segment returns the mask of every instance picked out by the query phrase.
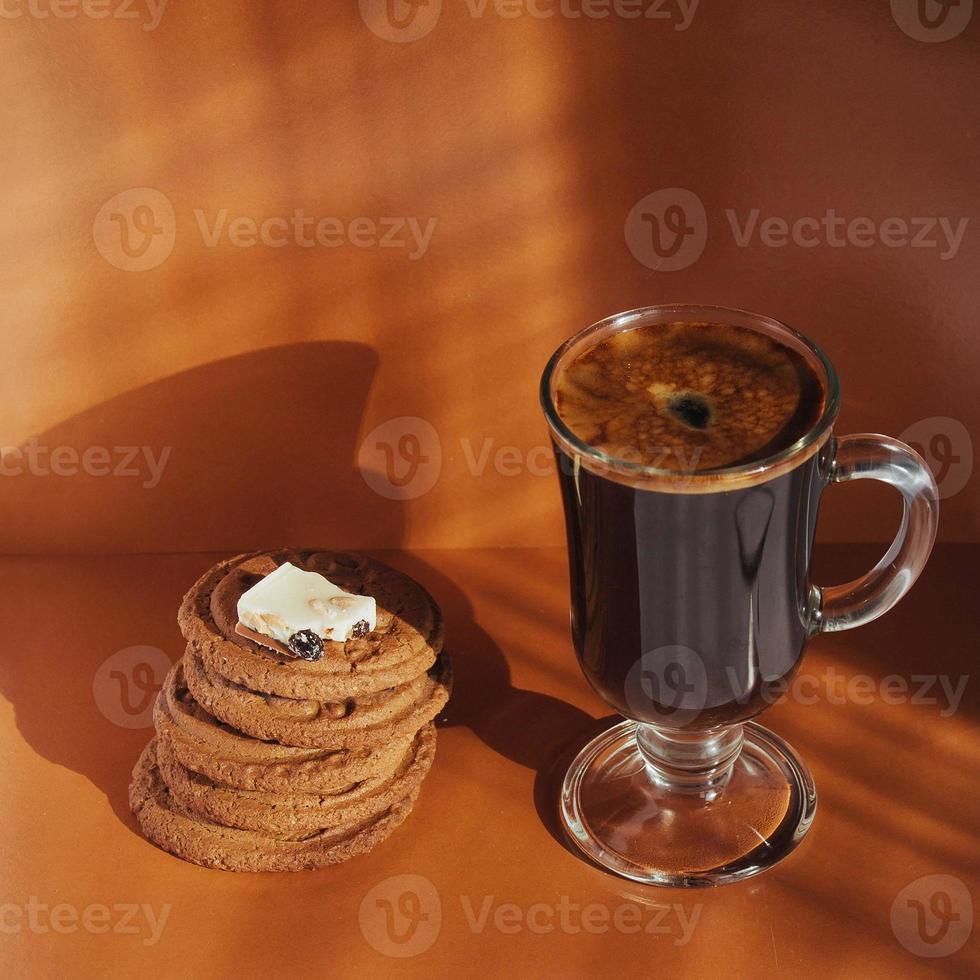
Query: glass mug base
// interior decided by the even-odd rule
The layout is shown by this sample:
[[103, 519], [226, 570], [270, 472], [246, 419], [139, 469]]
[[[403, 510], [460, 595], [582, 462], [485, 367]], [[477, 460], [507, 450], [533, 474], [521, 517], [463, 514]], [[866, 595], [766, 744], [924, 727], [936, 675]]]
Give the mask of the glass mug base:
[[561, 820], [571, 841], [595, 863], [623, 877], [643, 883], [670, 886], [702, 886], [740, 881], [767, 870], [791, 852], [801, 841], [813, 821], [817, 796], [810, 773], [791, 748], [776, 735], [754, 722], [726, 729], [715, 738], [733, 751], [700, 780], [692, 780], [689, 769], [679, 779], [656, 764], [645, 740], [661, 738], [655, 729], [626, 720], [601, 733], [580, 751], [565, 774], [560, 801]]

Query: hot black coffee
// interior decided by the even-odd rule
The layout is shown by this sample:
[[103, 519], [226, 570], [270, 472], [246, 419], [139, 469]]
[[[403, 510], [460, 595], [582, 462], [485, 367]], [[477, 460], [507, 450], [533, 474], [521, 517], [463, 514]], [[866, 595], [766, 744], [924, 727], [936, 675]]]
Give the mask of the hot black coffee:
[[725, 324], [678, 322], [666, 324], [651, 324], [618, 332], [579, 354], [560, 374], [555, 402], [559, 415], [579, 438], [615, 458], [664, 469], [698, 471], [734, 466], [763, 459], [793, 444], [813, 426], [824, 408], [824, 392], [820, 381], [799, 352], [751, 329]]
[[681, 472], [651, 490], [638, 480], [620, 478], [555, 444], [566, 519], [571, 579], [573, 640], [584, 672], [603, 699], [627, 717], [669, 728], [711, 728], [751, 718], [775, 698], [798, 665], [812, 622], [809, 570], [819, 497], [826, 482], [817, 453], [806, 452], [746, 483], [728, 481], [725, 468], [764, 459], [796, 443], [818, 423], [825, 401], [825, 386], [801, 353], [747, 328], [701, 323], [649, 325], [615, 334], [575, 357], [557, 376], [555, 402], [560, 417], [579, 438], [613, 457], [673, 471], [713, 472], [711, 485], [694, 486]]

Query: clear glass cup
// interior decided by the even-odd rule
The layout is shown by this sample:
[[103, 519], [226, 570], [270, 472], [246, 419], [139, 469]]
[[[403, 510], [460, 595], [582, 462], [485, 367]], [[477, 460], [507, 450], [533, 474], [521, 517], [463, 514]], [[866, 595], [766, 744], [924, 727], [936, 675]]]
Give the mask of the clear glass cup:
[[[676, 305], [644, 308], [609, 317], [572, 337], [556, 351], [544, 371], [540, 393], [558, 464], [568, 539], [573, 640], [582, 671], [600, 696], [625, 718], [584, 746], [566, 773], [560, 802], [562, 821], [571, 840], [593, 861], [624, 877], [647, 883], [690, 886], [735, 881], [755, 875], [776, 863], [799, 843], [813, 820], [817, 797], [808, 769], [787, 744], [752, 719], [773, 702], [799, 667], [807, 641], [818, 632], [848, 629], [880, 617], [910, 589], [928, 558], [937, 530], [938, 492], [929, 468], [911, 448], [884, 435], [832, 435], [841, 397], [835, 369], [817, 345], [789, 327], [764, 316], [724, 308]], [[608, 454], [580, 440], [557, 413], [555, 398], [562, 371], [577, 355], [617, 331], [677, 321], [731, 324], [767, 335], [800, 353], [823, 387], [823, 414], [795, 443], [764, 459], [741, 466], [699, 471], [658, 468]], [[827, 484], [874, 478], [896, 487], [905, 502], [900, 529], [885, 555], [871, 571], [848, 584], [822, 587], [811, 582], [810, 566], [819, 497]]]

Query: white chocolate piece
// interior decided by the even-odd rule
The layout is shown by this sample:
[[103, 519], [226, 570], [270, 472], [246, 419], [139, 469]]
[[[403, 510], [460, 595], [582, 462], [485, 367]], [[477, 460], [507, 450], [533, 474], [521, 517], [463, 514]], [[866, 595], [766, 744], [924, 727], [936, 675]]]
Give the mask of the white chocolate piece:
[[295, 632], [309, 630], [324, 639], [342, 642], [350, 638], [351, 630], [357, 622], [366, 621], [371, 631], [377, 626], [376, 602], [373, 597], [347, 593], [316, 572], [306, 571], [286, 562], [241, 595], [237, 605], [239, 622], [247, 628], [270, 637], [285, 645]]

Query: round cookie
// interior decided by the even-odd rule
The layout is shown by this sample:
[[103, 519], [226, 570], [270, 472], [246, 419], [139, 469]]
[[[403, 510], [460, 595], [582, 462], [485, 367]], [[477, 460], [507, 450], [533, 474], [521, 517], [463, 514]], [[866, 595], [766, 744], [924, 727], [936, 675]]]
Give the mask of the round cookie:
[[284, 745], [329, 749], [382, 744], [399, 736], [413, 733], [436, 717], [448, 700], [451, 684], [451, 674], [447, 658], [442, 654], [431, 669], [394, 689], [361, 697], [352, 697], [341, 703], [285, 698], [254, 691], [232, 682], [208, 668], [189, 644], [182, 661], [185, 679], [193, 698], [211, 714], [240, 731], [259, 739], [274, 740]]
[[[405, 683], [431, 667], [442, 646], [443, 622], [440, 610], [426, 591], [411, 578], [374, 559], [345, 552], [281, 550], [246, 554], [221, 562], [206, 572], [185, 596], [177, 617], [180, 629], [211, 671], [250, 689], [291, 698], [337, 701], [374, 693]], [[347, 592], [374, 596], [377, 603], [377, 628], [365, 637], [342, 642], [324, 641], [324, 655], [318, 662], [308, 662], [264, 647], [236, 633], [238, 598], [260, 579], [287, 561], [301, 568], [319, 573]]]
[[180, 765], [225, 786], [245, 790], [276, 793], [336, 793], [368, 778], [392, 774], [412, 743], [413, 732], [381, 744], [329, 750], [287, 746], [254, 738], [242, 733], [211, 715], [194, 700], [185, 682], [182, 661], [170, 670], [154, 707], [154, 722], [160, 743], [167, 745]]
[[333, 794], [247, 792], [225, 787], [183, 767], [165, 741], [157, 740], [157, 764], [172, 797], [189, 812], [222, 825], [252, 831], [282, 839], [302, 839], [318, 831], [352, 823], [361, 824], [389, 809], [394, 803], [417, 790], [431, 766], [435, 754], [436, 736], [434, 726], [430, 724], [419, 731], [394, 773], [383, 777], [372, 777]]
[[245, 830], [225, 827], [194, 815], [177, 801], [162, 778], [156, 762], [156, 739], [145, 747], [134, 769], [129, 795], [130, 806], [145, 836], [159, 847], [188, 861], [211, 868], [243, 872], [307, 870], [341, 862], [371, 849], [387, 837], [410, 813], [418, 794], [418, 787], [378, 815], [361, 822], [320, 831], [300, 840], [285, 840]]

